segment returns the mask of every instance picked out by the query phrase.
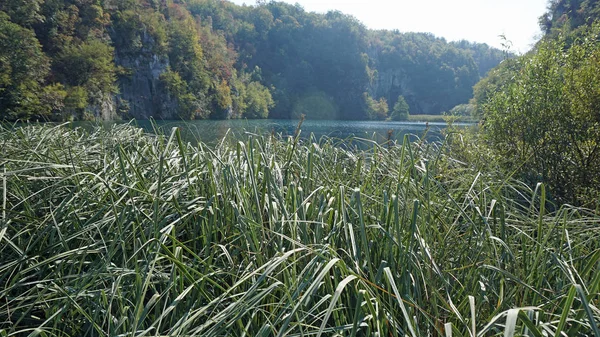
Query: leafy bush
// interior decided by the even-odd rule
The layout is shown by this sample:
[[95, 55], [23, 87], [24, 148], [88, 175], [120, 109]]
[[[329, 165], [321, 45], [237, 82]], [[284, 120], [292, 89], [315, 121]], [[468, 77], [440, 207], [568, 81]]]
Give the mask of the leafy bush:
[[566, 44], [568, 35], [554, 40], [547, 39], [541, 42], [536, 53], [521, 59], [520, 64], [512, 73], [513, 80], [491, 95], [488, 102], [483, 106], [485, 122], [484, 132], [490, 144], [504, 160], [507, 166], [518, 167], [518, 171], [530, 184], [540, 181], [547, 182], [557, 200], [581, 204], [591, 200], [589, 196], [590, 190], [598, 191], [600, 184], [600, 110], [600, 23], [596, 25], [571, 45]]
[[266, 87], [257, 82], [250, 82], [246, 88], [245, 95], [246, 107], [243, 113], [244, 117], [252, 119], [259, 118], [267, 118], [268, 116], [269, 110], [274, 104], [273, 100], [269, 91]]
[[53, 66], [57, 72], [60, 81], [71, 87], [82, 87], [87, 91], [88, 97], [91, 101], [103, 95], [117, 92], [116, 82], [116, 68], [114, 62], [114, 48], [99, 40], [93, 39], [77, 45], [72, 45], [64, 49], [57, 58]]
[[201, 92], [195, 94], [190, 89], [188, 82], [184, 81], [178, 72], [173, 71], [169, 69], [160, 76], [161, 85], [168, 97], [168, 101], [173, 102], [169, 105], [165, 104], [162, 108], [163, 111], [167, 111], [170, 109], [174, 109], [171, 115], [175, 115], [185, 120], [198, 119], [206, 118], [209, 114], [206, 103], [203, 99], [204, 97]]
[[389, 107], [386, 99], [382, 97], [378, 100], [373, 99], [368, 93], [364, 93], [363, 96], [366, 107], [367, 116], [372, 120], [385, 120], [388, 116], [389, 111]]

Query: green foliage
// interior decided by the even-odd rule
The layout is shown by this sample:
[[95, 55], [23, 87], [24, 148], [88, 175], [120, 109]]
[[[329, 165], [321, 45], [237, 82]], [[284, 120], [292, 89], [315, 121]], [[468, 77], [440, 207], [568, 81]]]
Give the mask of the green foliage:
[[321, 91], [316, 90], [311, 92], [308, 92], [301, 97], [296, 101], [292, 111], [294, 117], [299, 119], [304, 115], [306, 119], [313, 119], [334, 120], [338, 119], [339, 112], [335, 104], [334, 100], [325, 93]]
[[46, 0], [41, 3], [40, 13], [42, 20], [33, 26], [37, 36], [49, 56], [53, 57], [64, 49], [73, 45], [78, 45], [86, 41], [93, 40], [104, 40], [107, 38], [106, 33], [106, 29], [110, 24], [110, 16], [99, 0]]
[[587, 26], [591, 26], [594, 22], [600, 19], [600, 2], [596, 0], [549, 0], [548, 11], [539, 18], [539, 23], [544, 33], [548, 36], [556, 36], [561, 33], [576, 32]]
[[476, 106], [472, 104], [461, 104], [451, 109], [446, 115], [450, 116], [459, 117], [471, 117], [475, 115], [476, 114], [475, 110]]
[[491, 145], [506, 161], [507, 165], [516, 166], [527, 181], [534, 183], [538, 181], [547, 182], [556, 198], [562, 202], [585, 203], [589, 190], [600, 184], [600, 90], [600, 25], [596, 25], [569, 47], [566, 37], [544, 40], [539, 44], [536, 53], [521, 59], [519, 70], [512, 73], [513, 79], [504, 85], [501, 90], [493, 94], [484, 106], [485, 133]]
[[80, 115], [88, 105], [88, 93], [86, 89], [80, 86], [76, 86], [74, 87], [70, 87], [67, 95], [65, 99], [65, 105], [67, 109], [78, 112]]
[[514, 74], [518, 72], [522, 64], [521, 59], [510, 59], [504, 61], [497, 67], [489, 72], [487, 76], [477, 83], [473, 88], [473, 98], [468, 102], [475, 107], [473, 111], [473, 116], [479, 119], [483, 118], [483, 108], [491, 96], [498, 92], [502, 91], [504, 87], [512, 82]]
[[496, 67], [502, 61], [507, 58], [512, 58], [516, 55], [511, 54], [499, 49], [493, 48], [484, 43], [475, 43], [464, 40], [456, 42], [451, 42], [451, 44], [462, 50], [466, 50], [470, 53], [479, 69], [479, 75], [482, 79], [487, 75], [489, 71]]
[[[373, 45], [378, 49], [377, 57], [373, 62], [373, 68], [377, 69], [378, 75], [378, 92], [374, 95], [385, 97], [392, 101], [400, 95], [404, 96], [409, 103], [411, 112], [418, 114], [440, 114], [459, 104], [467, 102], [472, 95], [472, 88], [480, 78], [479, 70], [474, 60], [475, 53], [468, 49], [462, 49], [458, 45], [449, 43], [430, 34], [416, 33], [404, 33], [388, 31], [375, 31]], [[476, 45], [469, 45], [468, 48], [475, 48]]]
[[106, 95], [115, 94], [118, 90], [115, 82], [117, 70], [114, 61], [114, 48], [97, 39], [92, 39], [78, 44], [70, 44], [54, 57], [53, 75], [64, 87], [67, 95], [62, 95], [65, 100], [62, 111], [54, 110], [53, 117], [61, 119], [80, 119], [88, 120], [96, 118], [86, 109], [90, 106], [102, 106], [105, 102]]
[[228, 84], [225, 80], [223, 80], [218, 84], [216, 88], [216, 94], [217, 92], [216, 100], [219, 108], [224, 109], [231, 107], [233, 102], [231, 96], [231, 90]]
[[403, 121], [408, 120], [408, 119], [410, 115], [409, 110], [409, 106], [402, 95], [397, 98], [396, 104], [395, 102], [392, 113], [390, 117], [391, 120], [398, 121]]
[[273, 97], [277, 104], [271, 113], [273, 118], [290, 118], [294, 113], [294, 108], [305, 103], [299, 101], [311, 96], [313, 92], [322, 92], [333, 99], [334, 105], [345, 113], [336, 117], [344, 119], [353, 119], [366, 118], [365, 110], [361, 108], [362, 93], [368, 81], [367, 62], [363, 54], [367, 47], [367, 30], [355, 18], [336, 12], [320, 15], [305, 12], [302, 8], [279, 2], [272, 2], [252, 9], [252, 13], [239, 18], [249, 24], [241, 24], [233, 37], [233, 41], [242, 41], [240, 53], [241, 61], [247, 63], [251, 70], [255, 65], [262, 69], [262, 85], [275, 88]]
[[35, 33], [31, 30], [12, 22], [6, 13], [0, 11], [0, 119], [8, 119], [12, 120], [19, 119], [39, 118], [47, 113], [40, 104], [40, 96], [45, 79], [49, 69], [49, 61], [42, 51], [40, 44], [35, 37]]
[[269, 109], [275, 104], [268, 89], [264, 87], [264, 86], [257, 82], [250, 82], [247, 86], [245, 92], [245, 96], [244, 100], [246, 106], [243, 112], [243, 117], [251, 119], [263, 118], [267, 118], [269, 113]]
[[[44, 87], [40, 97], [40, 103], [42, 110], [47, 112], [52, 120], [56, 121], [60, 121], [64, 119], [64, 113], [68, 103], [67, 99], [73, 91], [71, 89], [68, 93], [62, 84], [56, 83]], [[81, 105], [82, 110], [87, 104], [87, 96]]]
[[228, 45], [223, 32], [214, 32], [206, 23], [198, 27], [199, 38], [199, 42], [203, 49], [203, 59], [205, 70], [210, 77], [207, 97], [211, 99], [210, 108], [210, 118], [219, 118], [217, 119], [229, 118], [233, 103], [231, 94], [234, 89], [233, 85], [235, 81], [234, 77], [236, 76], [235, 65], [237, 58], [236, 52]]
[[12, 22], [22, 26], [29, 26], [35, 23], [39, 22], [43, 20], [43, 18], [40, 14], [40, 5], [45, 0], [3, 0], [0, 4], [0, 11], [6, 13], [10, 18]]
[[[176, 5], [171, 5], [168, 10], [169, 24], [168, 23], [169, 41], [168, 57], [172, 70], [180, 76], [186, 87], [185, 91], [178, 90], [179, 94], [175, 95], [180, 101], [180, 108], [185, 109], [178, 114], [183, 118], [208, 118], [228, 118], [228, 111], [232, 108], [233, 102], [231, 95], [235, 75], [234, 64], [237, 56], [233, 50], [228, 47], [224, 36], [211, 31], [211, 28], [194, 21], [189, 11], [184, 7]], [[258, 88], [254, 86], [246, 91], [248, 95], [246, 105], [252, 118], [265, 118], [268, 113], [268, 107], [273, 106]]]
[[[117, 102], [131, 101], [132, 115], [139, 117], [159, 116], [165, 118], [229, 118], [269, 116], [273, 118], [291, 118], [306, 106], [319, 103], [324, 114], [313, 118], [364, 119], [383, 119], [388, 114], [381, 100], [374, 104], [366, 104], [362, 95], [365, 91], [391, 102], [403, 94], [414, 113], [439, 113], [467, 100], [479, 75], [495, 62], [496, 52], [483, 45], [464, 42], [453, 44], [426, 34], [401, 34], [397, 32], [370, 31], [355, 18], [335, 11], [324, 14], [308, 13], [300, 6], [277, 2], [262, 2], [254, 6], [239, 6], [227, 1], [211, 0], [162, 1], [150, 0], [102, 1], [98, 0], [7, 0], [0, 2], [0, 12], [8, 13], [8, 21], [25, 30], [34, 30], [30, 46], [42, 46], [42, 58], [48, 59], [53, 68], [37, 79], [38, 85], [59, 82], [68, 94], [71, 88], [86, 89], [85, 96], [78, 92], [70, 96], [88, 97], [88, 112], [122, 111]], [[32, 88], [31, 92], [13, 90], [13, 102], [21, 102], [11, 114], [20, 118], [49, 113], [56, 118], [82, 118], [82, 109], [66, 103], [59, 112], [57, 104], [49, 110], [39, 106], [39, 94], [44, 90], [30, 83], [22, 88]], [[181, 84], [168, 74], [170, 93], [160, 92], [161, 76], [168, 68], [179, 75]], [[15, 82], [3, 59], [0, 83]], [[250, 73], [251, 79], [242, 78]]]
[[364, 103], [366, 105], [366, 109], [369, 119], [374, 120], [384, 120], [388, 117], [389, 107], [386, 99], [382, 97], [378, 100], [373, 99], [368, 93], [363, 93]]
[[114, 49], [110, 46], [103, 42], [98, 40], [91, 40], [78, 45], [73, 45], [66, 48], [59, 54], [53, 66], [56, 74], [61, 82], [73, 87], [77, 86], [85, 88], [91, 98], [102, 93], [113, 93], [117, 91], [115, 84], [116, 76], [116, 68], [114, 62]]
[[260, 69], [257, 68], [251, 73], [242, 72], [239, 76], [234, 69], [232, 76], [232, 85], [233, 89], [230, 94], [232, 103], [228, 118], [247, 118], [252, 119], [265, 118], [269, 117], [269, 111], [275, 104], [271, 95], [271, 91], [267, 88], [263, 86], [260, 82], [255, 80], [260, 77]]
[[187, 82], [190, 88], [194, 92], [205, 92], [209, 86], [209, 75], [204, 68], [203, 61], [203, 51], [199, 41], [199, 35], [194, 21], [189, 12], [183, 7], [177, 5], [173, 5], [169, 9], [169, 22], [168, 26], [169, 46], [168, 55], [171, 68], [180, 75], [183, 80]]
[[161, 13], [149, 8], [139, 8], [136, 6], [132, 9], [126, 9], [117, 12], [113, 19], [113, 28], [114, 32], [110, 37], [116, 47], [116, 51], [120, 56], [136, 57], [149, 54], [157, 55], [162, 57], [166, 55], [168, 43], [168, 38], [165, 18]]
[[176, 106], [163, 107], [163, 110], [174, 109], [173, 114], [176, 115], [185, 120], [206, 118], [208, 113], [205, 108], [202, 96], [198, 96], [193, 93], [189, 87], [187, 82], [183, 80], [179, 73], [169, 70], [160, 75], [161, 83], [167, 95], [176, 102]]
[[[472, 93], [471, 88], [479, 79], [478, 65], [474, 61], [475, 57], [482, 62], [482, 71], [486, 71], [502, 59], [503, 54], [484, 45], [468, 44], [455, 45], [427, 34], [403, 34], [396, 32], [370, 31], [354, 18], [337, 12], [321, 15], [306, 12], [300, 7], [278, 2], [269, 2], [255, 7], [233, 8], [228, 2], [206, 1], [194, 1], [192, 12], [206, 17], [205, 21], [212, 21], [212, 29], [222, 29], [229, 42], [237, 44], [241, 62], [251, 68], [258, 65], [263, 71], [262, 84], [274, 88], [272, 94], [277, 104], [271, 113], [274, 118], [289, 118], [296, 106], [305, 104], [300, 101], [312, 96], [314, 91], [321, 92], [332, 99], [339, 112], [335, 117], [342, 119], [366, 119], [370, 117], [361, 95], [367, 89], [377, 97], [383, 97], [391, 102], [403, 94], [415, 112], [440, 113], [468, 100]], [[226, 10], [231, 16], [224, 15]]]

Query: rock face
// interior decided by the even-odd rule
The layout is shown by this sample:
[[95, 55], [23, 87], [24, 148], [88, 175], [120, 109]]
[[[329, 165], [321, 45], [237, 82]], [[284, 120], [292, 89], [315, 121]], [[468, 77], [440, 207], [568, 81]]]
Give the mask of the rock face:
[[417, 99], [417, 95], [413, 89], [411, 79], [406, 70], [401, 67], [382, 67], [379, 55], [380, 51], [376, 49], [371, 49], [368, 56], [371, 62], [376, 66], [378, 70], [374, 72], [372, 80], [367, 89], [369, 95], [375, 98], [385, 98], [390, 106], [394, 105], [399, 96], [403, 96], [409, 105], [412, 114], [430, 114], [435, 113], [433, 105], [421, 101]]
[[385, 98], [390, 106], [394, 105], [399, 96], [403, 96], [410, 107], [410, 114], [439, 114], [441, 111], [439, 107], [431, 101], [423, 99], [416, 89], [414, 81], [410, 73], [409, 69], [405, 69], [400, 65], [391, 67], [379, 65], [379, 56], [376, 51], [368, 56], [374, 64], [378, 64], [378, 69], [374, 74], [373, 79], [367, 89], [369, 94], [375, 98]]
[[118, 81], [120, 92], [116, 98], [119, 106], [119, 110], [124, 111], [127, 118], [148, 119], [150, 116], [161, 119], [171, 119], [176, 116], [166, 115], [164, 111], [172, 111], [175, 109], [163, 109], [163, 102], [167, 97], [161, 93], [160, 75], [166, 71], [168, 67], [168, 60], [164, 59], [160, 59], [157, 55], [140, 55], [134, 58], [127, 57], [116, 59], [118, 65], [126, 69], [127, 75], [121, 77]]
[[177, 110], [177, 102], [168, 95], [162, 86], [161, 75], [169, 69], [169, 59], [164, 50], [158, 52], [156, 42], [150, 34], [144, 31], [130, 48], [121, 47], [115, 49], [114, 62], [118, 69], [118, 77], [116, 83], [119, 91], [111, 97], [103, 100], [101, 106], [95, 107], [94, 116], [103, 120], [126, 119], [178, 119]]
[[116, 120], [120, 119], [119, 115], [117, 114], [115, 100], [113, 95], [102, 93], [96, 93], [94, 100], [95, 104], [88, 104], [82, 112], [72, 111], [69, 120], [73, 120], [77, 118], [80, 118], [84, 120], [100, 120], [105, 121]]
[[105, 120], [115, 120], [119, 118], [116, 111], [116, 107], [114, 97], [111, 95], [103, 95], [100, 105], [95, 107], [97, 111], [93, 111], [94, 115], [100, 116], [100, 119]]
[[371, 96], [376, 98], [383, 97], [387, 100], [389, 105], [393, 106], [399, 96], [402, 95], [410, 107], [410, 111], [414, 114], [424, 113], [427, 107], [423, 107], [421, 102], [418, 101], [414, 92], [411, 87], [411, 80], [403, 69], [399, 68], [392, 69], [389, 69], [377, 71], [374, 75], [374, 79], [370, 84], [368, 91]]

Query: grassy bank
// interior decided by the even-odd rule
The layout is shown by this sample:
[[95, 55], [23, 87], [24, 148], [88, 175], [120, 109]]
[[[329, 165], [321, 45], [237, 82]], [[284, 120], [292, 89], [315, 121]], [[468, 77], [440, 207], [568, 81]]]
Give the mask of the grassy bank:
[[380, 145], [364, 140], [371, 150], [348, 149], [335, 140], [304, 141], [247, 135], [241, 141], [226, 139], [217, 146], [182, 143], [177, 130], [165, 137], [146, 135], [139, 129], [124, 125], [91, 133], [59, 127], [39, 126], [0, 131], [2, 198], [2, 220], [0, 230], [0, 336], [335, 336], [490, 336], [599, 335], [600, 217], [591, 212], [565, 206], [549, 214], [543, 185], [533, 190], [496, 172], [478, 172], [469, 165], [454, 159], [443, 144], [413, 143]]
[[433, 115], [410, 115], [408, 120], [412, 122], [430, 122], [445, 123], [449, 121], [458, 122], [472, 123], [476, 123], [479, 121], [470, 116], [455, 116]]

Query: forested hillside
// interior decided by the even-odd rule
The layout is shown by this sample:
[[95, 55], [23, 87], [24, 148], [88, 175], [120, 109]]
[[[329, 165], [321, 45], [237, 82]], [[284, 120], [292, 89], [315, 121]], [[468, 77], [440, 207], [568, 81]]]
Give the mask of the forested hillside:
[[505, 57], [503, 53], [486, 45], [463, 41], [450, 43], [429, 34], [369, 30], [354, 18], [338, 12], [319, 14], [307, 12], [301, 7], [278, 2], [262, 2], [256, 6], [240, 6], [221, 0], [5, 0], [0, 3], [0, 119], [9, 120], [25, 119], [42, 120], [145, 118], [169, 119], [234, 118], [292, 118], [304, 114], [311, 118], [338, 119], [386, 119], [395, 103], [406, 101], [413, 114], [439, 114], [467, 101], [472, 95], [472, 86]]
[[567, 32], [584, 28], [590, 25], [600, 17], [600, 2], [596, 0], [551, 0], [548, 6], [548, 10], [539, 20], [540, 26], [547, 37], [549, 36], [554, 37], [560, 32]]

